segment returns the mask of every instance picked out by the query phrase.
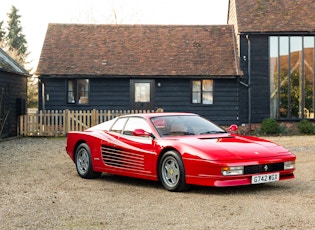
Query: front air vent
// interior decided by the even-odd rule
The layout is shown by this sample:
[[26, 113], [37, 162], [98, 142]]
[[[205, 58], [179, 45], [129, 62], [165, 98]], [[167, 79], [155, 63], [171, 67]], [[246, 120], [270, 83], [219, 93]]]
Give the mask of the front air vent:
[[280, 171], [284, 170], [284, 164], [282, 161], [281, 163], [267, 164], [253, 165], [249, 166], [245, 166], [244, 169], [244, 174], [254, 174], [267, 172], [271, 172]]

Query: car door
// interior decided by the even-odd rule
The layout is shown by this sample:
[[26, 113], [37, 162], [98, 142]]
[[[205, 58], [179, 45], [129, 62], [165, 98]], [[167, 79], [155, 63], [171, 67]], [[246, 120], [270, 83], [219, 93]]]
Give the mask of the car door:
[[126, 148], [124, 152], [124, 166], [125, 168], [133, 170], [138, 173], [153, 174], [152, 170], [156, 159], [156, 154], [154, 150], [155, 142], [153, 138], [147, 135], [143, 136], [134, 136], [132, 132], [136, 129], [142, 129], [147, 132], [152, 133], [152, 131], [150, 127], [145, 119], [140, 117], [130, 117], [127, 122], [122, 133], [119, 138], [119, 142], [120, 141], [126, 144]]
[[136, 176], [142, 175], [141, 178], [145, 177], [149, 179], [155, 179], [156, 175], [154, 167], [156, 164], [152, 163], [156, 160], [156, 155], [154, 151], [155, 142], [153, 138], [148, 136], [134, 136], [132, 132], [136, 129], [142, 129], [148, 132], [152, 131], [146, 120], [140, 117], [124, 117], [117, 120], [113, 125], [107, 134], [118, 141], [103, 141], [101, 145], [102, 157], [104, 163], [108, 171], [123, 175]]

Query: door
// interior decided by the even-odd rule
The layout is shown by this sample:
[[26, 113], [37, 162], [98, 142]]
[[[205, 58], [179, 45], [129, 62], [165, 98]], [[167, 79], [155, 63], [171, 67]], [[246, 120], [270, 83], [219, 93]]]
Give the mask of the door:
[[130, 94], [131, 105], [131, 109], [134, 110], [153, 110], [155, 109], [154, 96], [154, 88], [155, 84], [154, 80], [134, 80], [134, 79], [130, 81], [130, 85], [131, 89], [130, 91], [131, 95]]

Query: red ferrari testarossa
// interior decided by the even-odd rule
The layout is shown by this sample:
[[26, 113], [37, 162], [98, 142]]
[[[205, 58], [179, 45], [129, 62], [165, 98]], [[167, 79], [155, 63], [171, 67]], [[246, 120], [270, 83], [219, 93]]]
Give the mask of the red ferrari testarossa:
[[[133, 114], [121, 116], [93, 127], [81, 132], [68, 132], [66, 151], [75, 164], [78, 174], [83, 178], [95, 178], [100, 176], [102, 172], [145, 179], [160, 181], [165, 188], [170, 191], [182, 191], [190, 185], [215, 186], [234, 186], [265, 183], [294, 178], [295, 162], [296, 157], [291, 152], [279, 145], [266, 140], [251, 136], [245, 136], [226, 131], [198, 115], [191, 113], [149, 113], [145, 114]], [[235, 124], [232, 129], [236, 130]]]

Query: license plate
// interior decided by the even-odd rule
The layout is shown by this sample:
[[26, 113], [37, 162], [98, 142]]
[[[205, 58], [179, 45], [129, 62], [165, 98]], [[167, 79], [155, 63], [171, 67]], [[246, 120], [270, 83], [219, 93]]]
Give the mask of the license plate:
[[271, 174], [265, 174], [252, 176], [251, 181], [252, 185], [253, 184], [267, 183], [270, 182], [279, 181], [279, 173], [273, 173]]

